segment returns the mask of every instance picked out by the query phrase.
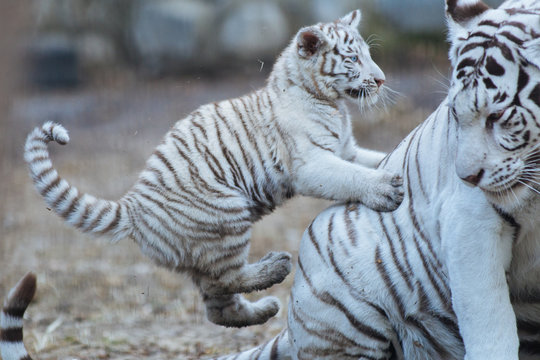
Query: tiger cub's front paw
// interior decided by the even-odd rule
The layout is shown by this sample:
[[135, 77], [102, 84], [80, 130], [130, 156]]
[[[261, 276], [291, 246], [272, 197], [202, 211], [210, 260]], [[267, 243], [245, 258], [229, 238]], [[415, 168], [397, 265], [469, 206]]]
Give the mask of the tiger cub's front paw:
[[376, 170], [376, 176], [370, 180], [372, 182], [368, 192], [367, 192], [363, 202], [366, 206], [376, 211], [386, 212], [396, 210], [404, 199], [403, 180], [401, 176], [387, 171], [378, 169], [380, 170]]

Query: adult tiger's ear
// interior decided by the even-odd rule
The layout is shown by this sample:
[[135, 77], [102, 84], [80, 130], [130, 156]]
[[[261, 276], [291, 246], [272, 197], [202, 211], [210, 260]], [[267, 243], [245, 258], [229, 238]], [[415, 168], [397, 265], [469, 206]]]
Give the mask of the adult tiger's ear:
[[469, 21], [474, 19], [482, 14], [486, 11], [490, 9], [490, 7], [480, 0], [446, 0], [446, 13], [448, 18], [459, 25], [466, 26]]
[[309, 27], [300, 30], [297, 36], [297, 50], [299, 55], [304, 58], [308, 58], [316, 54], [326, 43], [326, 39], [324, 34], [318, 29], [314, 27]]
[[522, 46], [521, 53], [524, 58], [530, 63], [540, 69], [540, 38], [536, 38], [525, 42]]
[[349, 13], [338, 20], [341, 23], [347, 26], [357, 29], [360, 23], [361, 19], [361, 11], [357, 9]]
[[452, 62], [454, 64], [456, 47], [454, 45], [461, 39], [466, 39], [468, 35], [468, 25], [474, 20], [490, 9], [491, 8], [481, 0], [446, 0], [446, 14], [448, 30], [448, 40], [452, 46], [451, 45], [449, 56]]

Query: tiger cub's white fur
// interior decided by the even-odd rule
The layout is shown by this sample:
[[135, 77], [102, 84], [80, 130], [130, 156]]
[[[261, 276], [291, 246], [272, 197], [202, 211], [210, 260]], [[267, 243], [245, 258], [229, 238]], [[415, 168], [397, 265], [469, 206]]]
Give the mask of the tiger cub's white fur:
[[251, 228], [253, 223], [295, 194], [300, 194], [341, 201], [358, 201], [375, 210], [393, 211], [403, 199], [401, 177], [385, 170], [370, 169], [383, 160], [384, 154], [357, 147], [352, 135], [346, 100], [368, 105], [376, 101], [384, 81], [384, 74], [372, 60], [367, 45], [357, 30], [361, 14], [357, 10], [334, 22], [315, 25], [301, 29], [278, 59], [264, 88], [239, 98], [206, 105], [176, 123], [153, 153], [135, 185], [119, 201], [110, 201], [83, 194], [60, 177], [52, 165], [47, 148], [47, 142], [68, 143], [68, 132], [59, 124], [47, 123], [31, 132], [26, 140], [25, 155], [35, 185], [47, 204], [69, 224], [85, 232], [118, 238], [129, 237], [139, 244], [144, 254], [163, 266], [190, 274], [201, 291], [210, 321], [227, 326], [244, 326], [264, 322], [278, 311], [279, 305], [275, 298], [267, 297], [251, 304], [238, 294], [263, 289], [282, 281], [290, 271], [290, 254], [283, 252], [271, 252], [254, 264], [247, 264]]

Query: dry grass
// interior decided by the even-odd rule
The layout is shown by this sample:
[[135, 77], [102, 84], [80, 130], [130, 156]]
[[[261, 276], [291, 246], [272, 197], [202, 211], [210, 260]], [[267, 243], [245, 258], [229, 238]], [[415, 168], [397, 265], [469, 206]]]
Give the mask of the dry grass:
[[[93, 239], [67, 227], [57, 216], [49, 211], [32, 186], [22, 159], [22, 146], [25, 134], [34, 126], [50, 119], [62, 122], [71, 132], [71, 143], [65, 147], [51, 146], [53, 161], [60, 174], [82, 190], [107, 198], [118, 198], [129, 188], [144, 165], [145, 160], [163, 135], [174, 122], [201, 104], [245, 93], [262, 84], [263, 78], [183, 79], [144, 83], [126, 76], [120, 80], [67, 93], [45, 93], [25, 92], [13, 97], [10, 105], [3, 138], [0, 217], [2, 232], [0, 243], [0, 297], [29, 269], [38, 274], [38, 294], [28, 313], [26, 325], [26, 342], [30, 350], [41, 359], [174, 359], [198, 359], [248, 348], [270, 338], [286, 325], [286, 310], [266, 324], [243, 329], [227, 329], [211, 324], [206, 320], [198, 293], [188, 278], [159, 268], [143, 257], [135, 244], [128, 239], [112, 245], [105, 239]], [[400, 98], [394, 108], [367, 116], [370, 120], [356, 125], [357, 137], [363, 146], [389, 151], [434, 108], [436, 101], [417, 94], [430, 93], [429, 88], [438, 88], [428, 72], [414, 74], [399, 72], [406, 75], [395, 75], [398, 89], [411, 97]], [[258, 259], [271, 250], [287, 250], [295, 255], [302, 232], [312, 219], [329, 203], [321, 200], [297, 198], [256, 224], [253, 234], [251, 260]], [[291, 273], [284, 282], [266, 291], [247, 296], [254, 299], [270, 293], [279, 297], [285, 309], [293, 277]], [[409, 82], [417, 86], [411, 90]]]

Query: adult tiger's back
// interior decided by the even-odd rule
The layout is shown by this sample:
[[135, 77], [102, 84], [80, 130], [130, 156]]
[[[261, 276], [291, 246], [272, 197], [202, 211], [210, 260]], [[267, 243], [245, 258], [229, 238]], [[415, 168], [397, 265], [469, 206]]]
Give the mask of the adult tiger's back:
[[119, 201], [110, 201], [83, 194], [58, 175], [50, 160], [47, 143], [54, 140], [62, 144], [68, 141], [67, 133], [61, 125], [49, 123], [35, 129], [27, 138], [25, 155], [34, 183], [50, 208], [72, 225], [84, 232], [116, 238], [130, 237], [139, 245], [143, 253], [162, 266], [190, 274], [201, 292], [210, 321], [227, 326], [242, 326], [263, 323], [280, 309], [277, 299], [269, 297], [251, 303], [238, 294], [267, 288], [282, 281], [290, 271], [290, 254], [283, 252], [271, 252], [254, 264], [247, 263], [252, 224], [296, 193], [342, 201], [354, 200], [381, 211], [395, 210], [403, 198], [401, 177], [385, 170], [373, 170], [386, 154], [360, 148], [355, 144], [345, 100], [372, 105], [383, 91], [384, 74], [370, 57], [368, 46], [357, 31], [361, 12], [354, 11], [335, 22], [315, 25], [301, 29], [277, 60], [265, 87], [243, 97], [205, 105], [176, 123], [150, 157], [144, 170], [133, 187]]

